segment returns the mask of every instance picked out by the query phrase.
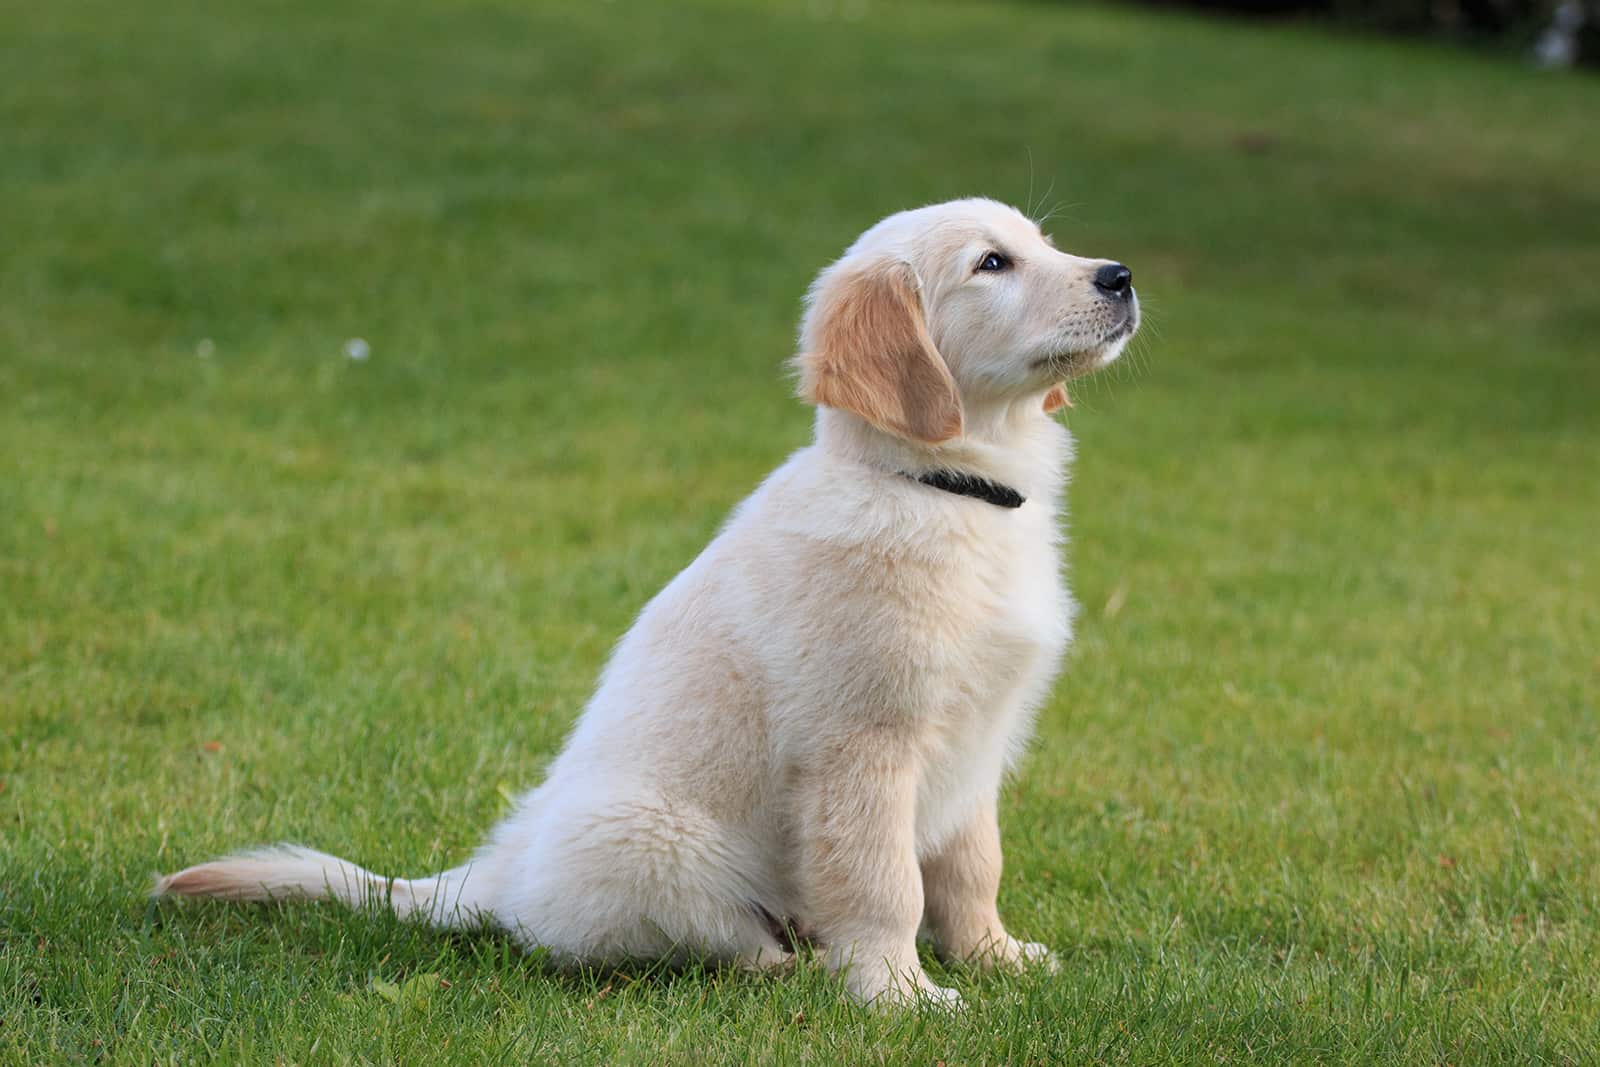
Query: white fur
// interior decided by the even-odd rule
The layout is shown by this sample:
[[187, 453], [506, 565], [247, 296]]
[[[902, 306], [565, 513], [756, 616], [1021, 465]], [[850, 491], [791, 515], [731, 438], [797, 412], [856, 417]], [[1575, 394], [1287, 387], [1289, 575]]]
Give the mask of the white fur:
[[[1110, 338], [1088, 277], [1099, 263], [1057, 253], [1019, 213], [989, 201], [961, 201], [894, 215], [864, 235], [830, 272], [868, 255], [889, 255], [914, 267], [928, 328], [959, 389], [964, 423], [960, 436], [932, 446], [893, 436], [848, 411], [818, 408], [814, 443], [796, 453], [739, 506], [711, 545], [646, 606], [605, 667], [597, 689], [543, 784], [526, 795], [469, 864], [435, 877], [395, 883], [309, 849], [257, 852], [202, 865], [161, 880], [157, 892], [259, 899], [289, 895], [383, 903], [443, 924], [481, 917], [562, 960], [596, 962], [691, 955], [759, 967], [789, 959], [757, 905], [811, 935], [858, 999], [956, 998], [925, 975], [914, 954], [919, 924], [946, 954], [1020, 964], [1042, 958], [1044, 949], [1011, 939], [993, 913], [1000, 861], [993, 812], [1002, 775], [1018, 761], [1071, 634], [1072, 603], [1061, 579], [1059, 502], [1071, 449], [1068, 434], [1040, 409], [1051, 384], [1114, 358], [1126, 334]], [[925, 486], [904, 475], [941, 467], [989, 477], [1018, 489], [1028, 501], [1013, 511]], [[1010, 278], [973, 273], [974, 257], [999, 240], [1020, 259]], [[805, 348], [829, 273], [822, 274], [801, 337]]]

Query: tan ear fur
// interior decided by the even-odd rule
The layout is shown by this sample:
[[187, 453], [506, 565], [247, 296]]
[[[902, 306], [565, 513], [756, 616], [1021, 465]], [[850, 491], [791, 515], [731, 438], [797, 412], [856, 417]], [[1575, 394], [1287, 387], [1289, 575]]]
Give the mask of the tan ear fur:
[[954, 380], [928, 332], [914, 276], [908, 264], [882, 258], [859, 266], [846, 266], [822, 281], [808, 335], [809, 349], [796, 357], [803, 400], [852, 412], [876, 426], [906, 438], [929, 444], [944, 442], [963, 432], [963, 413]]
[[1057, 384], [1046, 393], [1043, 400], [1043, 409], [1046, 414], [1051, 414], [1064, 407], [1069, 409], [1073, 406], [1064, 384]]

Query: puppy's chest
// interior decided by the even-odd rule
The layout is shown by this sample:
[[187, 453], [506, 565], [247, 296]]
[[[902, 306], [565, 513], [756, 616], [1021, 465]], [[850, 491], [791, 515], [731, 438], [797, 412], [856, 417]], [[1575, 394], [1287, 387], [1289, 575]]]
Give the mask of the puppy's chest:
[[1063, 650], [1069, 638], [1070, 606], [1054, 541], [1045, 530], [1024, 530], [1011, 537], [991, 541], [968, 553], [965, 566], [957, 563], [944, 576], [944, 594], [938, 607], [945, 613], [949, 633], [958, 635], [952, 651], [964, 663], [967, 676], [990, 691], [1010, 689], [1019, 673], [1040, 659], [1054, 660]]
[[951, 643], [944, 651], [949, 672], [934, 681], [939, 693], [929, 704], [923, 724], [923, 776], [919, 786], [917, 829], [919, 852], [938, 847], [986, 797], [991, 798], [1007, 763], [1022, 752], [1034, 710], [1047, 691], [1070, 635], [1070, 606], [1053, 542], [1041, 545], [1005, 546], [1012, 551], [981, 554], [965, 573], [948, 577]]
[[1057, 554], [1053, 546], [1009, 571], [1005, 596], [992, 624], [997, 642], [1014, 644], [1023, 654], [1034, 651], [1058, 655], [1067, 643], [1070, 608]]

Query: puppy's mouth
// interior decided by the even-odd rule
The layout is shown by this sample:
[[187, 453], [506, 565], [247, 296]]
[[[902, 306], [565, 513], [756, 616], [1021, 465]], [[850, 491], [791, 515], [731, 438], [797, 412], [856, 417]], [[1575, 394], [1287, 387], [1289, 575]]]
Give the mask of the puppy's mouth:
[[1089, 373], [1114, 361], [1121, 353], [1128, 340], [1137, 332], [1140, 324], [1140, 315], [1137, 297], [1130, 294], [1131, 298], [1121, 306], [1121, 313], [1116, 322], [1099, 337], [1082, 344], [1075, 339], [1067, 346], [1050, 353], [1035, 363], [1036, 367], [1060, 380]]
[[1120, 323], [1113, 328], [1099, 343], [1097, 347], [1102, 349], [1117, 342], [1125, 341], [1133, 336], [1139, 326], [1139, 315], [1136, 307], [1131, 307]]

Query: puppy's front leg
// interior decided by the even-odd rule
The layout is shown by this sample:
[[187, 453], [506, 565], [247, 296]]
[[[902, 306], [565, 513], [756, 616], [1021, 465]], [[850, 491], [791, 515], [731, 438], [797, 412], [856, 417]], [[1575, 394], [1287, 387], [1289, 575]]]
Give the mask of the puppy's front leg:
[[828, 969], [843, 974], [848, 989], [856, 999], [881, 1005], [911, 1002], [919, 997], [943, 1004], [959, 1004], [959, 993], [934, 984], [924, 971], [917, 955], [916, 937], [923, 910], [922, 881], [915, 852], [916, 758], [905, 738], [889, 727], [859, 730], [831, 745], [799, 774], [797, 804], [799, 818], [800, 870], [805, 919], [824, 950]]
[[950, 841], [921, 865], [929, 926], [936, 948], [943, 958], [974, 963], [986, 968], [1041, 963], [1054, 967], [1054, 957], [1044, 945], [1019, 941], [1008, 934], [1000, 919], [996, 902], [1002, 867], [1001, 846], [995, 806], [991, 803], [981, 806]]

